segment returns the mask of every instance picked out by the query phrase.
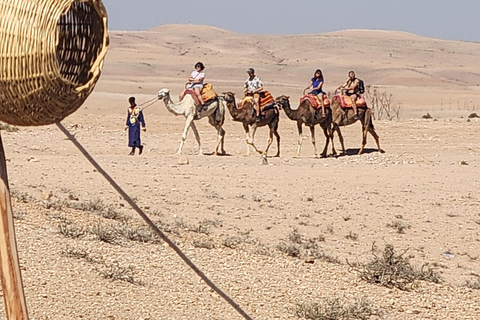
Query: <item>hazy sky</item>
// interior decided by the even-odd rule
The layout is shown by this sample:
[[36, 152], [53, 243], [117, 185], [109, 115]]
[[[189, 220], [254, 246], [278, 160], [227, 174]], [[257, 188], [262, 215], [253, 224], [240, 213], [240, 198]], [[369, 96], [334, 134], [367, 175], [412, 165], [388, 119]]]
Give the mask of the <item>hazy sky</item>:
[[239, 33], [252, 34], [297, 34], [320, 33], [348, 29], [372, 29], [405, 31], [434, 38], [460, 40], [480, 42], [480, 0], [359, 0], [339, 0], [335, 1], [313, 0], [177, 0], [168, 1], [162, 0], [103, 0], [109, 16], [109, 29], [114, 30], [144, 30], [164, 24], [198, 24], [214, 26]]

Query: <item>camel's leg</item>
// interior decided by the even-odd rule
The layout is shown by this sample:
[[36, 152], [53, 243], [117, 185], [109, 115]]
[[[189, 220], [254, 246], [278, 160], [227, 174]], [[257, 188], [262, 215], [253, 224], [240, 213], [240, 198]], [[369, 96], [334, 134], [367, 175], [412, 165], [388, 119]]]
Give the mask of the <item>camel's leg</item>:
[[222, 155], [225, 155], [226, 153], [226, 152], [224, 148], [225, 135], [226, 133], [224, 129], [222, 128], [221, 127], [222, 132], [221, 133], [221, 140], [220, 147], [221, 151], [220, 149]]
[[270, 127], [269, 134], [269, 138], [267, 142], [267, 146], [263, 154], [266, 156], [267, 156], [269, 148], [271, 145], [273, 141], [273, 132], [274, 128], [272, 127]]
[[216, 125], [215, 127], [217, 130], [217, 140], [214, 155], [218, 155], [219, 151], [220, 153], [221, 154], [225, 154], [225, 151], [223, 149], [223, 140], [224, 138], [225, 132], [221, 126], [220, 125]]
[[313, 125], [311, 126], [310, 127], [311, 137], [311, 141], [314, 147], [314, 156], [317, 157], [318, 157], [317, 151], [318, 152], [316, 144], [315, 133], [315, 126]]
[[246, 142], [248, 143], [246, 144], [250, 144], [254, 149], [257, 153], [263, 154], [263, 151], [262, 151], [255, 146], [254, 141], [255, 134], [257, 129], [257, 125], [255, 124], [252, 125], [252, 129], [251, 140]]
[[368, 127], [362, 126], [362, 144], [359, 150], [358, 155], [361, 155], [367, 142], [367, 139]]
[[184, 129], [182, 136], [181, 141], [179, 148], [177, 152], [178, 155], [182, 154], [182, 152], [183, 146], [187, 137], [188, 130], [193, 122], [194, 115], [190, 115], [188, 116], [187, 116]]
[[380, 148], [379, 139], [379, 137], [376, 132], [374, 128], [375, 127], [369, 126], [368, 130], [375, 140], [376, 143], [378, 148], [378, 152], [383, 153], [385, 153], [385, 151]]
[[280, 157], [280, 137], [277, 130], [278, 129], [278, 125], [276, 125], [274, 133], [275, 136], [277, 141], [277, 155], [276, 153], [275, 157]]
[[376, 132], [372, 123], [372, 115], [371, 110], [367, 108], [365, 111], [365, 116], [364, 114], [366, 132], [365, 133], [365, 137], [367, 134], [367, 132], [370, 132], [376, 143], [377, 144], [378, 152], [382, 153], [386, 152], [380, 148], [379, 139], [379, 137]]
[[249, 128], [248, 124], [244, 123], [243, 122], [243, 126], [246, 133], [246, 144], [247, 150], [245, 156], [249, 156], [250, 154], [250, 146], [249, 142], [250, 138]]
[[196, 126], [193, 121], [192, 121], [190, 125], [195, 135], [195, 137], [197, 141], [199, 148], [198, 154], [201, 155], [203, 155], [203, 149], [201, 143], [199, 134], [197, 129]]
[[[325, 146], [321, 154], [321, 158], [322, 156], [323, 158], [327, 156], [327, 151], [329, 143], [331, 136], [331, 129], [326, 127], [322, 127], [324, 134], [325, 138], [326, 136], [326, 141]], [[333, 141], [332, 144], [333, 146]]]
[[[339, 126], [337, 125], [335, 125], [334, 131], [336, 131], [338, 135], [339, 140], [341, 145], [342, 150], [342, 154], [345, 154], [346, 152], [344, 144], [344, 139]], [[333, 138], [333, 133], [335, 132], [332, 132], [332, 136]]]
[[302, 135], [302, 123], [298, 121], [297, 122], [297, 126], [299, 137], [298, 143], [297, 146], [297, 157], [300, 157], [300, 154], [303, 140]]

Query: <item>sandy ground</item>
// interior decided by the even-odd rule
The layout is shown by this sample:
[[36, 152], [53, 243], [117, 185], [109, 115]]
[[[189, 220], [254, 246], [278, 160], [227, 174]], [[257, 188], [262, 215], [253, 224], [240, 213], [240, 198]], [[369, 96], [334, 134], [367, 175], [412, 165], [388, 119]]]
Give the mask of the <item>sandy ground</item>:
[[[389, 319], [480, 319], [480, 291], [464, 285], [480, 279], [479, 119], [467, 117], [479, 109], [479, 43], [444, 41], [395, 32], [351, 31], [320, 35], [266, 37], [242, 35], [205, 27], [200, 38], [192, 36], [193, 26], [164, 26], [148, 32], [112, 32], [112, 47], [107, 57], [104, 73], [91, 97], [79, 111], [62, 121], [96, 160], [161, 228], [180, 246], [198, 267], [255, 319], [295, 319], [295, 304], [335, 297], [351, 300], [364, 296]], [[112, 244], [100, 240], [92, 230], [130, 226], [140, 228], [145, 225], [55, 125], [9, 132], [2, 131], [14, 208], [19, 251], [31, 319], [241, 319], [240, 315], [202, 282], [168, 247], [161, 243], [130, 241], [121, 237]], [[225, 156], [198, 155], [196, 142], [190, 131], [184, 151], [189, 163], [182, 166], [176, 154], [185, 120], [168, 113], [161, 101], [145, 110], [147, 132], [141, 134], [145, 146], [144, 155], [128, 156], [127, 137], [123, 131], [128, 97], [134, 94], [139, 102], [149, 100], [164, 86], [178, 93], [194, 62], [203, 60], [217, 91], [241, 92], [246, 67], [253, 65], [274, 95], [287, 94], [295, 102], [319, 62], [310, 58], [318, 47], [329, 90], [342, 83], [349, 69], [361, 70], [360, 77], [394, 95], [394, 105], [401, 104], [400, 121], [374, 120], [384, 154], [378, 152], [371, 136], [364, 154], [356, 156], [361, 140], [361, 127], [358, 123], [343, 129], [347, 153], [338, 157], [315, 158], [307, 129], [300, 158], [296, 156], [298, 137], [296, 125], [282, 113], [280, 121], [281, 157], [268, 157], [266, 166], [258, 153], [247, 157], [243, 127], [226, 116]], [[365, 283], [346, 262], [366, 262], [373, 258], [371, 250], [374, 244], [382, 248], [388, 243], [412, 256], [411, 265], [432, 267], [442, 280], [439, 284], [420, 281], [412, 292]], [[214, 151], [216, 133], [204, 118], [197, 122], [205, 152]], [[287, 243], [302, 248], [300, 257], [292, 257], [278, 249]], [[113, 280], [103, 278], [112, 268], [132, 277]], [[267, 129], [259, 128], [255, 141], [263, 149], [267, 139]], [[355, 50], [346, 51], [345, 46], [353, 37], [361, 38]], [[331, 263], [319, 258], [308, 264], [316, 253], [339, 263]], [[109, 206], [116, 217], [102, 215], [103, 206]], [[317, 129], [317, 142], [323, 147], [323, 134]], [[356, 56], [352, 67], [344, 61]], [[434, 119], [421, 119], [428, 112]], [[270, 154], [277, 153], [273, 145]]]

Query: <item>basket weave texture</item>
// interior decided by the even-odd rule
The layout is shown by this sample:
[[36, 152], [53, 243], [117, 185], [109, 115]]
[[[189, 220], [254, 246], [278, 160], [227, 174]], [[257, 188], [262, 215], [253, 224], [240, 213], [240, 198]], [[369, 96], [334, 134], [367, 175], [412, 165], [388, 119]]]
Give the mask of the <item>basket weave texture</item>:
[[106, 11], [100, 0], [0, 0], [0, 121], [19, 126], [32, 126], [52, 124], [60, 121], [80, 107], [92, 91], [100, 75], [109, 42]]

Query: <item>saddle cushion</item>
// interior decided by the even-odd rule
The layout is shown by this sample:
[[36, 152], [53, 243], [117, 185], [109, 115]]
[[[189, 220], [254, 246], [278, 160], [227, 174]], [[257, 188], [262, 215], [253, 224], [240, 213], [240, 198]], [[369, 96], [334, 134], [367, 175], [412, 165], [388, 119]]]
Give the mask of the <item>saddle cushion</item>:
[[[348, 108], [352, 108], [352, 101], [351, 97], [344, 95], [335, 95], [333, 98], [333, 100], [338, 100], [342, 108], [346, 109]], [[361, 97], [357, 97], [356, 102], [357, 107], [362, 107], [366, 108], [367, 106], [365, 99], [363, 96], [359, 96]]]
[[[274, 99], [270, 92], [268, 91], [264, 91], [264, 97], [260, 97], [260, 111], [263, 111], [264, 108], [274, 103]], [[241, 101], [238, 105], [239, 110], [240, 109], [244, 106], [246, 102], [248, 102], [252, 105], [252, 109], [254, 104], [253, 100], [253, 96], [244, 96]]]
[[[300, 102], [301, 103], [306, 100], [308, 100], [314, 109], [317, 109], [321, 107], [320, 102], [318, 96], [312, 94], [308, 94], [301, 97]], [[330, 101], [327, 96], [327, 95], [324, 94], [323, 97], [323, 103], [325, 107], [329, 107], [330, 105]]]
[[204, 101], [205, 102], [206, 102], [217, 97], [217, 95], [214, 90], [213, 87], [213, 85], [209, 83], [205, 83], [203, 88], [201, 92], [202, 97]]

